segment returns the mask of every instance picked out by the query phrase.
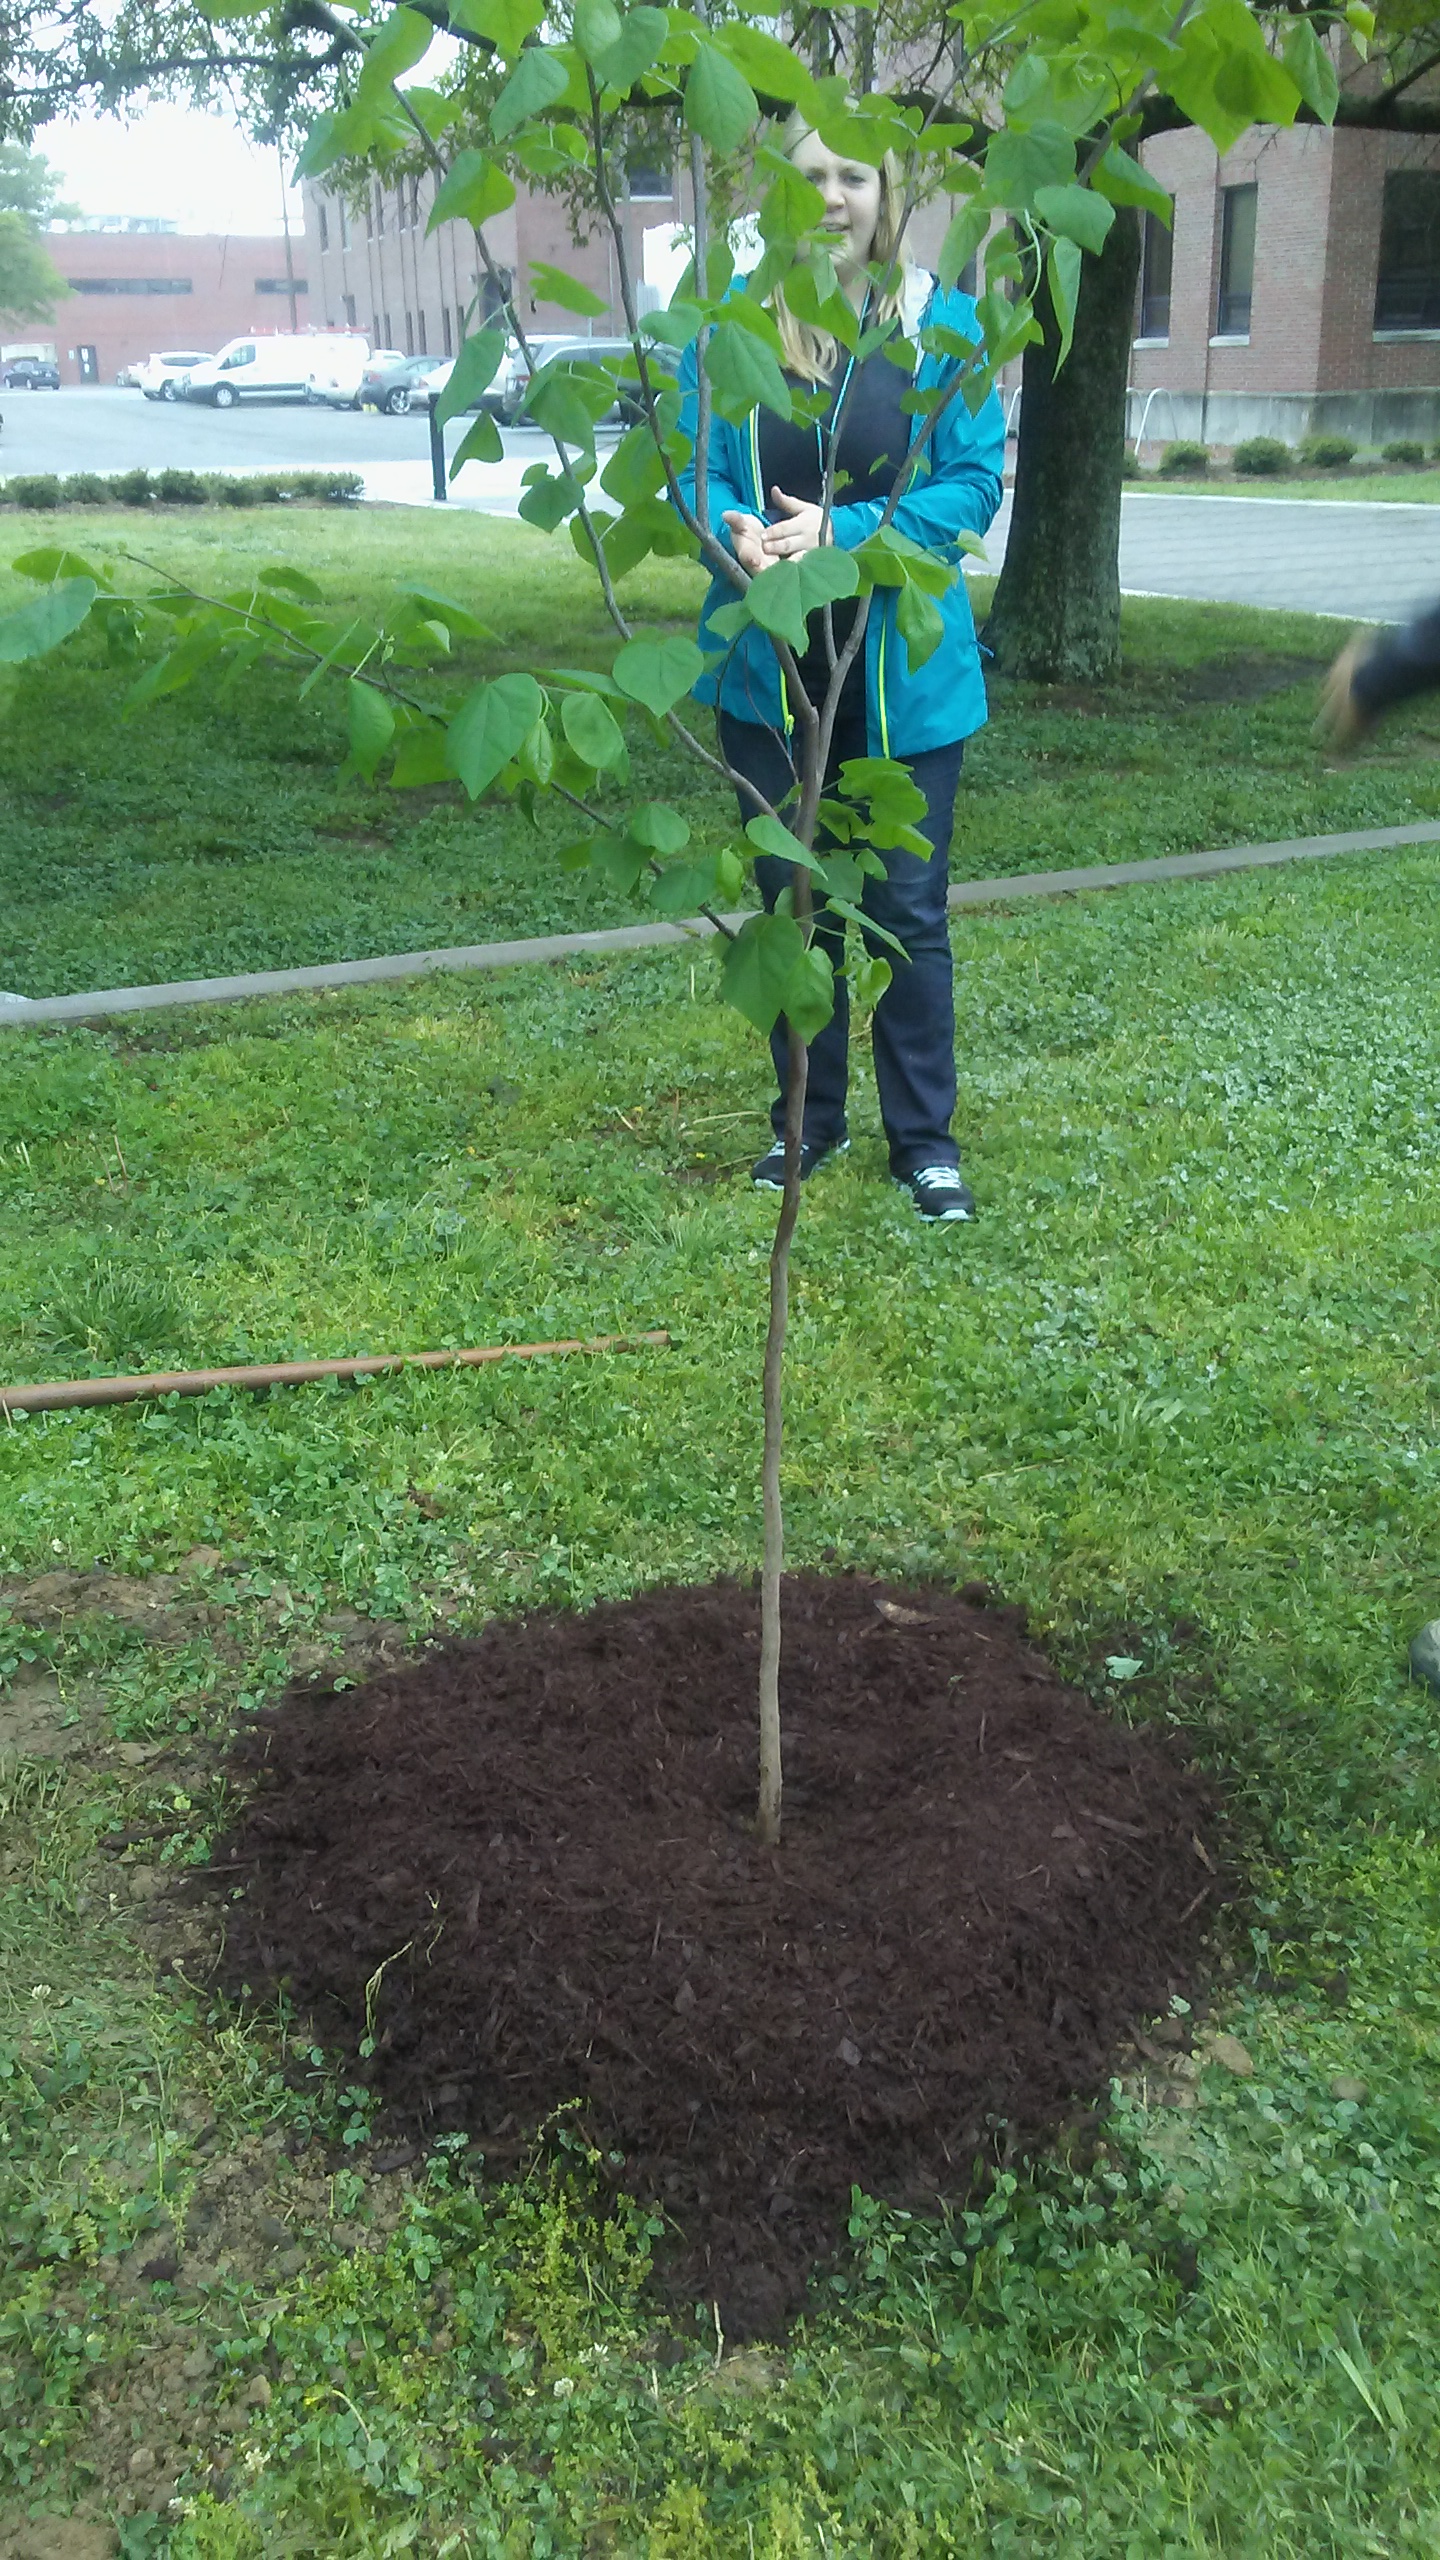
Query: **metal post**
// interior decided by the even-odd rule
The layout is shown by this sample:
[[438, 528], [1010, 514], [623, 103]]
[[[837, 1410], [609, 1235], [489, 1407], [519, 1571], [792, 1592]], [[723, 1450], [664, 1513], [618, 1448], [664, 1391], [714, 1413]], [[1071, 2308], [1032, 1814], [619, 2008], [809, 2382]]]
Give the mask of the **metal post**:
[[429, 401], [429, 426], [433, 497], [436, 502], [446, 502], [448, 497], [446, 478], [446, 458], [443, 427], [438, 415], [438, 394], [431, 394]]

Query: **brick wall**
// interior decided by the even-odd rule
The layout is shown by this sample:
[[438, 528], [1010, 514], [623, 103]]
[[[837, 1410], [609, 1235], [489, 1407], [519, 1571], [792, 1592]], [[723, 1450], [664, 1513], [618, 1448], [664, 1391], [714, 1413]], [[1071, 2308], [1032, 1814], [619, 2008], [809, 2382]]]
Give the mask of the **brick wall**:
[[[285, 292], [260, 292], [260, 283], [284, 283], [284, 239], [268, 236], [98, 233], [47, 233], [44, 246], [64, 279], [77, 283], [180, 284], [183, 291], [75, 292], [44, 321], [17, 321], [0, 314], [0, 342], [54, 343], [63, 381], [82, 380], [80, 349], [93, 347], [99, 383], [113, 383], [118, 370], [156, 351], [172, 349], [209, 353], [240, 333], [289, 330], [291, 310]], [[303, 241], [293, 245], [299, 327], [313, 326]]]

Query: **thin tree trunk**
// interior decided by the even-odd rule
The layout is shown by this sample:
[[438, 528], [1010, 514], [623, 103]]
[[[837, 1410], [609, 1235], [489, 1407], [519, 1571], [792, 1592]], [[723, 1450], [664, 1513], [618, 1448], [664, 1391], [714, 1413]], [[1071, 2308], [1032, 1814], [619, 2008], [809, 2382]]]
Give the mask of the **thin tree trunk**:
[[809, 1051], [791, 1028], [786, 1091], [784, 1192], [769, 1263], [769, 1321], [763, 1371], [764, 1437], [762, 1467], [763, 1516], [762, 1619], [759, 1695], [759, 1747], [760, 1769], [757, 1832], [762, 1847], [775, 1848], [780, 1838], [782, 1791], [781, 1733], [778, 1683], [781, 1645], [781, 1578], [783, 1566], [783, 1522], [781, 1498], [781, 1462], [783, 1427], [783, 1360], [788, 1321], [790, 1251], [800, 1206], [801, 1144]]
[[1025, 349], [1015, 489], [1006, 557], [984, 636], [1002, 673], [1043, 682], [1101, 682], [1117, 673], [1120, 657], [1120, 598], [1118, 564], [1126, 402], [1141, 230], [1134, 209], [1119, 209], [1102, 253], [1084, 256], [1072, 350], [1057, 374], [1059, 336], [1046, 280], [1042, 277], [1033, 305], [1045, 335]]

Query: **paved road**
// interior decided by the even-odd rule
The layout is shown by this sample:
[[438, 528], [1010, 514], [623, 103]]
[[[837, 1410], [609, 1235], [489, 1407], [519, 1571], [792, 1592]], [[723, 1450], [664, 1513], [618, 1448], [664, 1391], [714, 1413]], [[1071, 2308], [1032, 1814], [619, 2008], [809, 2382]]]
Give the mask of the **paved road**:
[[[1121, 574], [1126, 591], [1312, 610], [1356, 621], [1397, 619], [1440, 592], [1440, 506], [1167, 495], [1127, 491], [1123, 508]], [[316, 409], [288, 402], [217, 412], [207, 407], [146, 402], [140, 393], [108, 388], [1, 394], [0, 473], [123, 469], [140, 465], [239, 470], [342, 466], [364, 471], [367, 498], [388, 503], [429, 503], [428, 422], [422, 414], [400, 419]], [[486, 512], [514, 514], [526, 465], [549, 453], [544, 438], [526, 429], [506, 431], [503, 463], [468, 467], [456, 487], [456, 502]], [[1009, 499], [986, 544], [988, 568], [1002, 560]], [[458, 421], [448, 430], [452, 449], [464, 429]]]

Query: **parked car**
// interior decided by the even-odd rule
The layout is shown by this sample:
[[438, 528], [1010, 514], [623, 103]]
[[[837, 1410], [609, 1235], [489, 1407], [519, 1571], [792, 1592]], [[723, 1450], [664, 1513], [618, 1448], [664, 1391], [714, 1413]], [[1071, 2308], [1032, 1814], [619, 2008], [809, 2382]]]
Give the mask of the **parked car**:
[[361, 380], [366, 367], [370, 362], [402, 361], [384, 351], [372, 359], [368, 340], [361, 336], [351, 336], [317, 347], [317, 360], [306, 386], [306, 399], [311, 404], [358, 410], [361, 405]]
[[34, 356], [17, 356], [6, 361], [0, 369], [0, 386], [9, 389], [27, 388], [33, 391], [43, 388], [60, 389], [61, 379], [57, 364]]
[[223, 409], [235, 406], [241, 397], [306, 398], [318, 363], [327, 358], [332, 347], [345, 343], [338, 333], [311, 332], [248, 336], [231, 340], [218, 354], [192, 367], [180, 386], [185, 398]]
[[[633, 350], [629, 338], [568, 338], [530, 342], [543, 363], [586, 363], [603, 367], [623, 377], [617, 399], [602, 422], [632, 423], [643, 414], [643, 403], [635, 367]], [[679, 369], [679, 352], [661, 344], [646, 344], [647, 363], [653, 378], [673, 379]], [[521, 358], [515, 372], [513, 405], [501, 411], [508, 423], [517, 423], [531, 377]]]
[[387, 415], [402, 416], [408, 413], [414, 401], [423, 399], [426, 378], [436, 370], [436, 359], [431, 355], [405, 356], [389, 351], [382, 351], [371, 356], [362, 370], [359, 388], [359, 407], [377, 409]]
[[138, 387], [140, 368], [139, 363], [131, 363], [120, 368], [117, 372], [115, 378], [116, 387]]
[[209, 356], [201, 351], [152, 352], [134, 372], [134, 379], [148, 399], [173, 401], [181, 396], [184, 379], [196, 367], [209, 362]]
[[[513, 423], [518, 413], [531, 377], [531, 364], [514, 339], [508, 342], [504, 358], [491, 386], [490, 396], [494, 412], [507, 423]], [[536, 369], [551, 359], [559, 350], [570, 348], [578, 342], [569, 336], [546, 335], [528, 338], [528, 348]]]

